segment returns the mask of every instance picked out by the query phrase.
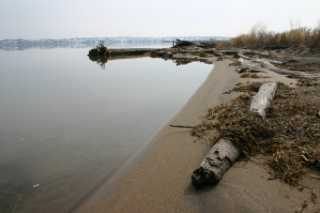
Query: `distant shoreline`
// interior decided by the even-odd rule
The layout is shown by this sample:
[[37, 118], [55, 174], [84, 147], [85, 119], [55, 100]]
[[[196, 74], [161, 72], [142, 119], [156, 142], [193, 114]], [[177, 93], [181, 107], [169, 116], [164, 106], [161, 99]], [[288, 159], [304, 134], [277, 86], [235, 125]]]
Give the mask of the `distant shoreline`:
[[0, 40], [0, 50], [22, 50], [34, 48], [92, 48], [96, 46], [100, 41], [104, 42], [106, 46], [120, 46], [127, 47], [140, 46], [144, 46], [161, 45], [170, 46], [174, 40], [178, 39], [191, 40], [195, 41], [200, 40], [208, 40], [212, 39], [223, 40], [228, 39], [224, 37], [206, 36], [193, 36], [187, 37], [182, 36], [178, 37], [179, 36], [175, 37], [94, 37], [74, 38], [52, 39], [4, 39]]

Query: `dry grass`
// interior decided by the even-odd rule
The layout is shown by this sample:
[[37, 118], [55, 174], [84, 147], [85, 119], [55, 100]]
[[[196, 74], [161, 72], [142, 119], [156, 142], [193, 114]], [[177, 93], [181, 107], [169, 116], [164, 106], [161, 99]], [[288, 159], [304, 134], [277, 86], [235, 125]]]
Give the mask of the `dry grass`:
[[253, 29], [250, 33], [241, 35], [236, 37], [231, 40], [231, 45], [235, 47], [256, 48], [276, 48], [297, 47], [320, 48], [320, 28], [311, 29], [303, 27], [301, 27], [280, 33], [276, 33], [266, 30], [262, 28], [257, 28]]
[[245, 92], [249, 94], [250, 95], [252, 95], [258, 92], [259, 89], [262, 84], [261, 82], [254, 82], [250, 83], [237, 83], [235, 87], [234, 87], [232, 91], [239, 92]]
[[[281, 180], [291, 185], [297, 185], [305, 171], [305, 168], [315, 162], [315, 154], [316, 148], [320, 143], [320, 120], [319, 116], [320, 102], [320, 86], [306, 87], [301, 87], [297, 89], [292, 89], [280, 84], [272, 107], [267, 114], [267, 118], [264, 120], [255, 114], [249, 111], [249, 106], [251, 99], [249, 95], [245, 95], [238, 98], [228, 105], [222, 105], [209, 110], [204, 122], [192, 130], [192, 135], [196, 136], [200, 139], [204, 139], [214, 143], [220, 138], [227, 138], [240, 148], [245, 157], [250, 157], [259, 154], [269, 156], [267, 163], [271, 169], [273, 177]], [[238, 89], [243, 91], [247, 88], [251, 95], [257, 91], [258, 83], [251, 86], [238, 85]]]

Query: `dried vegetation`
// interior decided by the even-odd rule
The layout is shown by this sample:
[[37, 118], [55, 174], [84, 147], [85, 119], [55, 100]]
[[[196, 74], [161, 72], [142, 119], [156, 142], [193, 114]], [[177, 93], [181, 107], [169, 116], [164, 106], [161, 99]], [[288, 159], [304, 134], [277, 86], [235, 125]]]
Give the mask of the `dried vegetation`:
[[230, 45], [234, 47], [243, 47], [255, 49], [259, 48], [270, 49], [283, 49], [291, 47], [305, 47], [315, 49], [320, 49], [320, 26], [313, 29], [308, 28], [304, 27], [294, 27], [290, 30], [285, 32], [277, 33], [272, 32], [266, 30], [266, 27], [260, 25], [256, 25], [249, 34], [243, 34], [232, 39]]
[[305, 171], [306, 167], [313, 165], [318, 160], [316, 155], [317, 147], [320, 143], [320, 119], [319, 115], [320, 105], [320, 86], [314, 82], [312, 87], [303, 86], [306, 83], [301, 83], [301, 87], [294, 89], [281, 84], [278, 90], [271, 109], [268, 112], [265, 120], [253, 113], [249, 112], [249, 107], [251, 96], [258, 91], [260, 83], [256, 83], [244, 85], [238, 85], [234, 90], [236, 91], [245, 92], [245, 94], [234, 100], [228, 105], [221, 105], [208, 110], [208, 112], [203, 123], [193, 128], [192, 135], [206, 141], [215, 142], [220, 138], [228, 138], [241, 149], [245, 158], [249, 158], [258, 154], [267, 156], [267, 164], [271, 169], [273, 177], [281, 180], [291, 185], [297, 185]]

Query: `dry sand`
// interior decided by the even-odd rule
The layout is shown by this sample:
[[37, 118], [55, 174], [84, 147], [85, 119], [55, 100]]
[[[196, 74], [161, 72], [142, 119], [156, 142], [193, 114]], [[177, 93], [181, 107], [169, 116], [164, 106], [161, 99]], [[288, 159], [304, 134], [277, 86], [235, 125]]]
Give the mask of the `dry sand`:
[[[269, 175], [263, 165], [256, 161], [238, 162], [227, 173], [222, 181], [215, 187], [202, 191], [196, 191], [192, 188], [190, 178], [193, 170], [198, 167], [204, 155], [209, 149], [209, 145], [198, 142], [196, 144], [188, 129], [179, 129], [165, 126], [155, 137], [140, 157], [97, 191], [94, 195], [83, 203], [75, 212], [87, 213], [91, 212], [98, 213], [150, 213], [197, 212], [201, 213], [210, 212], [220, 213], [225, 212], [242, 212], [246, 213], [255, 212], [263, 213], [276, 212], [294, 212], [300, 209], [305, 199], [309, 204], [305, 212], [315, 212], [319, 206], [310, 203], [310, 190], [299, 191], [276, 180], [268, 180]], [[194, 125], [198, 123], [206, 112], [208, 108], [226, 102], [232, 98], [230, 94], [224, 94], [224, 92], [232, 89], [239, 80], [239, 76], [230, 65], [231, 61], [225, 60], [216, 63], [215, 68], [204, 83], [181, 111], [171, 120], [169, 124], [184, 125]], [[318, 180], [308, 178], [303, 182], [308, 186], [319, 186]], [[319, 188], [315, 192], [319, 193]]]

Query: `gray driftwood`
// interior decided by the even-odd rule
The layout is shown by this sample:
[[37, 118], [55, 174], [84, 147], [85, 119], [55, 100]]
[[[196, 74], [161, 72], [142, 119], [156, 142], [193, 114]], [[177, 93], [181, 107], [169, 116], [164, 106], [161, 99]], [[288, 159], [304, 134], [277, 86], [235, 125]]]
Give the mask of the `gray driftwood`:
[[197, 188], [207, 185], [217, 184], [221, 180], [223, 176], [232, 165], [236, 161], [240, 155], [240, 150], [236, 147], [228, 140], [224, 139], [220, 139], [212, 148], [201, 163], [199, 168], [194, 171], [192, 177], [192, 184]]
[[259, 89], [258, 93], [254, 96], [251, 102], [250, 109], [250, 111], [258, 113], [262, 118], [265, 118], [266, 114], [266, 109], [270, 107], [271, 105], [272, 99], [273, 99], [276, 92], [277, 87], [277, 83], [275, 82], [269, 82], [271, 83], [266, 83], [262, 85]]
[[[192, 175], [192, 183], [194, 187], [199, 188], [204, 187], [202, 186], [217, 184], [221, 180], [223, 176], [233, 164], [239, 158], [241, 151], [230, 141], [226, 139], [220, 139], [211, 149], [204, 159], [201, 163], [199, 168], [195, 170]], [[266, 110], [271, 106], [271, 102], [275, 94], [277, 87], [277, 83], [273, 82], [270, 83], [266, 83], [261, 86], [257, 94], [253, 97], [250, 108], [250, 111], [259, 113], [257, 114], [264, 118], [265, 118]]]
[[320, 75], [317, 73], [309, 73], [301, 71], [293, 70], [289, 70], [284, 68], [280, 68], [274, 65], [279, 65], [283, 64], [283, 62], [264, 58], [252, 58], [248, 56], [244, 55], [241, 51], [238, 54], [240, 63], [242, 68], [247, 68], [252, 69], [257, 71], [266, 72], [270, 71], [287, 76], [289, 76], [299, 78], [320, 78]]

